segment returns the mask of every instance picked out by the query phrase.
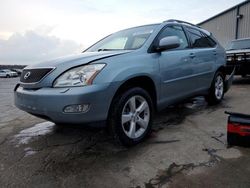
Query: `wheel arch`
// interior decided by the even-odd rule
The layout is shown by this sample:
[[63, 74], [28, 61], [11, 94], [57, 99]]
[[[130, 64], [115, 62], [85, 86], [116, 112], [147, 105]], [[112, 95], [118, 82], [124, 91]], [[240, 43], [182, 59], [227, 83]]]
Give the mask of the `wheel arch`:
[[112, 99], [111, 103], [109, 107], [109, 113], [111, 109], [112, 104], [113, 106], [114, 99], [122, 93], [131, 88], [135, 87], [139, 87], [146, 90], [149, 94], [151, 97], [153, 102], [154, 108], [155, 110], [157, 107], [157, 89], [155, 83], [152, 78], [148, 77], [150, 76], [140, 75], [142, 76], [138, 76], [130, 78], [126, 80], [119, 86], [114, 95]]
[[226, 74], [226, 67], [225, 66], [222, 66], [218, 67], [218, 68], [214, 75], [214, 77], [217, 72], [221, 72], [223, 75], [225, 80]]

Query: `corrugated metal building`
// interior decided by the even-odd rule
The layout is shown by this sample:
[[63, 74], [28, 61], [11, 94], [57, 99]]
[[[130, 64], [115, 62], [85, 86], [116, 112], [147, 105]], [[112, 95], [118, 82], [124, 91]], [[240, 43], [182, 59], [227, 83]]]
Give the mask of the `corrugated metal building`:
[[207, 30], [213, 33], [213, 34], [220, 42], [224, 47], [226, 47], [229, 41], [234, 40], [232, 39], [249, 38], [250, 36], [250, 0], [247, 0], [225, 11], [206, 20], [198, 24], [198, 25]]

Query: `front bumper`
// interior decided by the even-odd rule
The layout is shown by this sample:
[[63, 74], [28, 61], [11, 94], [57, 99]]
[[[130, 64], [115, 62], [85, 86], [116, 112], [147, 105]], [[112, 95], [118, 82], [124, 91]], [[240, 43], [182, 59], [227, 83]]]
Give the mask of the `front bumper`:
[[[109, 107], [113, 96], [112, 88], [111, 90], [109, 85], [93, 85], [84, 87], [64, 88], [51, 88], [29, 89], [25, 89], [21, 86], [17, 85], [14, 92], [15, 105], [20, 109], [25, 111], [29, 113], [42, 118], [47, 119], [56, 123], [71, 123], [75, 124], [88, 123], [103, 121], [107, 119]], [[64, 113], [63, 110], [66, 106], [74, 104], [86, 104], [90, 105], [89, 110], [84, 113]]]

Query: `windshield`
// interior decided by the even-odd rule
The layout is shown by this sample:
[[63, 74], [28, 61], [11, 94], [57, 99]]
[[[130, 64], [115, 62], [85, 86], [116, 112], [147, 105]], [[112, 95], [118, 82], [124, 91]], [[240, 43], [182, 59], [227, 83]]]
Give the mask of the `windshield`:
[[247, 40], [242, 40], [234, 41], [230, 42], [227, 48], [227, 50], [233, 50], [246, 49], [250, 49], [250, 39], [245, 39]]
[[117, 32], [108, 36], [95, 44], [86, 50], [85, 52], [108, 51], [117, 50], [134, 50], [138, 49], [143, 46], [143, 45], [149, 37], [153, 32], [157, 25], [157, 24], [154, 25], [150, 25], [133, 28], [128, 29]]

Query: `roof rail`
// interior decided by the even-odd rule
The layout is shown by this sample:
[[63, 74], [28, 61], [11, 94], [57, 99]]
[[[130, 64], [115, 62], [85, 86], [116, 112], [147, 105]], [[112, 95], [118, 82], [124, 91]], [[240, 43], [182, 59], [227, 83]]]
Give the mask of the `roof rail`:
[[167, 20], [163, 22], [170, 22], [181, 23], [193, 26], [201, 28], [200, 27], [200, 26], [187, 22], [179, 20], [171, 19]]

